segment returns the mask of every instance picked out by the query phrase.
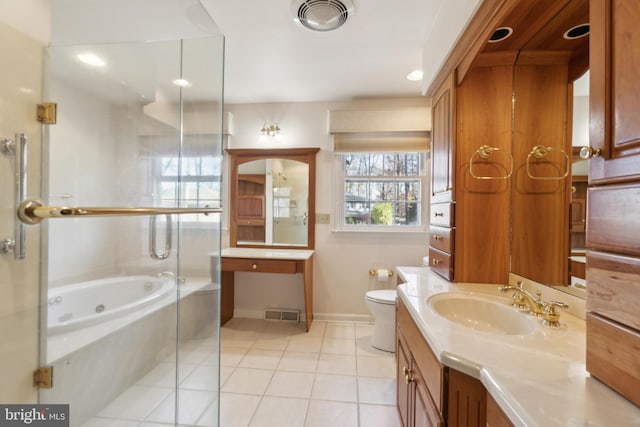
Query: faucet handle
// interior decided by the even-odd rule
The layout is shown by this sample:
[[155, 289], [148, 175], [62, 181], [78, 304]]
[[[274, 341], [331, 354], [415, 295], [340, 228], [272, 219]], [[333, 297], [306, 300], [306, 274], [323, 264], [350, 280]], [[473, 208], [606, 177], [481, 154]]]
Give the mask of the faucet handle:
[[560, 326], [559, 318], [560, 314], [556, 308], [568, 308], [569, 306], [562, 302], [554, 301], [550, 301], [546, 303], [546, 304], [542, 312], [543, 324], [550, 327], [556, 327]]
[[567, 309], [569, 308], [569, 305], [563, 302], [559, 301], [548, 301], [547, 303], [548, 305], [560, 308]]

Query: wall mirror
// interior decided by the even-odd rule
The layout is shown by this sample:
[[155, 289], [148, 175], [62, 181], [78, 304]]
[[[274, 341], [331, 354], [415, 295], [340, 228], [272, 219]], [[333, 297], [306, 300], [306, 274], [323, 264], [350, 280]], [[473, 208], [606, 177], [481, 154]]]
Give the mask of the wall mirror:
[[316, 166], [315, 157], [320, 148], [296, 148], [294, 149], [226, 149], [230, 156], [230, 246], [235, 247], [275, 247], [283, 249], [313, 249], [315, 238], [315, 182]]
[[[503, 41], [488, 43], [483, 52], [497, 55], [515, 52], [513, 81], [512, 152], [515, 164], [511, 192], [511, 272], [539, 283], [580, 296], [585, 297], [584, 288], [572, 286], [572, 275], [577, 272], [571, 258], [583, 256], [585, 224], [583, 220], [584, 199], [580, 200], [581, 191], [586, 187], [586, 172], [579, 173], [579, 166], [573, 164], [573, 145], [588, 145], [588, 117], [574, 117], [574, 106], [585, 106], [583, 98], [573, 98], [574, 82], [587, 71], [589, 62], [588, 0], [540, 0], [540, 10], [545, 12], [534, 22], [517, 9], [507, 16], [501, 26], [512, 28], [512, 34]], [[536, 146], [543, 147], [541, 152], [533, 153]], [[586, 135], [586, 140], [575, 138], [579, 135]]]

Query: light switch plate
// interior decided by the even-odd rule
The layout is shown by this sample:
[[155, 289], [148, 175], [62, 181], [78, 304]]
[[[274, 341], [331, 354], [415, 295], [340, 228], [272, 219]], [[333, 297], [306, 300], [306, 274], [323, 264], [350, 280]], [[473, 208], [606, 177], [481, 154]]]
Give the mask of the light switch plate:
[[330, 224], [330, 214], [326, 214], [316, 213], [316, 224]]

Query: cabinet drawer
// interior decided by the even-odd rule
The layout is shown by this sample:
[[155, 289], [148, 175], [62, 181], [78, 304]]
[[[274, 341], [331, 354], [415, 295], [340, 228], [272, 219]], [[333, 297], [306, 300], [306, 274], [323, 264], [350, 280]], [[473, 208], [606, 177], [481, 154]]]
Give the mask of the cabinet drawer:
[[429, 267], [434, 271], [445, 278], [449, 280], [454, 280], [453, 261], [453, 255], [447, 253], [439, 250], [429, 246]]
[[434, 226], [431, 226], [430, 229], [429, 246], [440, 250], [449, 253], [453, 253], [454, 247], [454, 229]]
[[640, 405], [640, 366], [637, 362], [637, 354], [640, 347], [640, 333], [636, 331], [591, 313], [587, 313], [586, 322], [587, 322], [586, 337], [587, 341], [586, 368], [592, 375], [637, 405]]
[[587, 310], [594, 312], [613, 320], [640, 330], [640, 314], [637, 309], [640, 305], [640, 258], [590, 251], [587, 254], [587, 275], [588, 279], [587, 292]]
[[399, 298], [397, 302], [396, 319], [397, 325], [407, 343], [411, 343], [410, 351], [430, 394], [437, 409], [441, 414], [443, 409], [444, 381], [444, 368], [433, 353], [418, 328], [415, 324], [403, 302]]
[[454, 223], [453, 221], [454, 217], [454, 203], [439, 203], [435, 204], [431, 204], [431, 218], [430, 223], [434, 225], [438, 225], [448, 227], [453, 227]]
[[640, 256], [640, 215], [637, 214], [640, 210], [640, 184], [623, 185], [589, 188], [587, 199], [587, 247], [591, 247], [616, 252], [630, 253]]
[[233, 258], [227, 258], [223, 257], [221, 262], [223, 271], [233, 271], [256, 272], [277, 273], [292, 274], [296, 273], [296, 260], [279, 260], [263, 259]]

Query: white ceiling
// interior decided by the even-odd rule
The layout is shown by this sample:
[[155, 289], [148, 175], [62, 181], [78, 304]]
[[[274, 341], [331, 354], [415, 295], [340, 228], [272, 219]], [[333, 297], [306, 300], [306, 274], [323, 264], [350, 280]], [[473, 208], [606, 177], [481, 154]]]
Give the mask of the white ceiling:
[[[429, 83], [477, 4], [479, 0], [355, 0], [356, 6], [355, 14], [343, 27], [331, 32], [316, 32], [303, 28], [293, 21], [291, 0], [200, 0], [225, 36], [225, 103], [242, 103], [333, 101], [359, 98], [421, 96], [424, 84], [407, 80], [406, 76], [410, 71], [423, 68], [423, 61], [430, 70], [425, 79]], [[423, 60], [423, 51], [430, 57]], [[430, 60], [432, 52], [436, 67]]]

